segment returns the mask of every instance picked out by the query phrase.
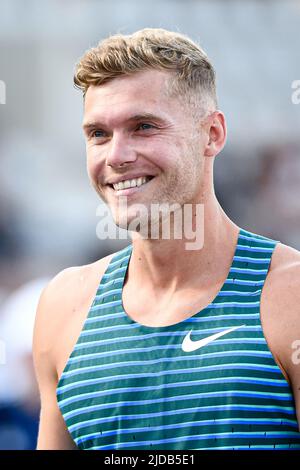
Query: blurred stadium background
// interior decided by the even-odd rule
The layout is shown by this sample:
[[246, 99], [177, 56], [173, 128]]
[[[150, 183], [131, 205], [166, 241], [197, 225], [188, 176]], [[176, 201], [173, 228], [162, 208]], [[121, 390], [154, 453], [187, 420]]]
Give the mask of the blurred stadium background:
[[38, 395], [32, 370], [31, 341], [36, 304], [42, 288], [49, 278], [65, 267], [87, 263], [118, 249], [125, 241], [97, 240], [96, 233], [98, 197], [91, 188], [86, 175], [84, 138], [81, 131], [82, 97], [72, 86], [74, 65], [84, 51], [106, 36], [118, 32], [129, 33], [144, 27], [161, 27], [186, 33], [200, 43], [214, 63], [217, 73], [219, 106], [227, 115], [229, 136], [225, 150], [217, 157], [215, 168], [216, 193], [226, 212], [238, 224], [246, 229], [277, 239], [300, 250], [300, 106], [292, 103], [292, 82], [300, 79], [300, 1], [170, 0], [153, 0], [149, 2], [138, 0], [0, 0], [0, 80], [6, 84], [6, 104], [0, 104], [0, 449], [31, 449], [35, 447], [39, 406]]

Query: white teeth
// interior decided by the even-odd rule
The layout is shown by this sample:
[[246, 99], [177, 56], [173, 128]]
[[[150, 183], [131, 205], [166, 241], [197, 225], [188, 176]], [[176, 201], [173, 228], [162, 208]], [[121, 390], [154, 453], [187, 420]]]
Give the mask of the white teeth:
[[138, 187], [148, 182], [150, 178], [151, 177], [145, 176], [147, 177], [143, 177], [135, 178], [130, 180], [126, 180], [118, 183], [113, 184], [114, 191], [115, 190], [121, 190], [129, 188]]
[[141, 177], [140, 176], [137, 180], [137, 184], [136, 184], [138, 187], [142, 185], [143, 183], [143, 178]]
[[137, 181], [139, 180], [130, 180], [130, 186], [128, 187], [133, 187], [137, 186]]

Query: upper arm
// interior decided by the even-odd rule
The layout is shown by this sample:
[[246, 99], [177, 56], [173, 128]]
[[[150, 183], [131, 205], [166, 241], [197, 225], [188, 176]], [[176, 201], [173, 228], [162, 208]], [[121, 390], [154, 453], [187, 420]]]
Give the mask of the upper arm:
[[59, 377], [79, 335], [82, 325], [97, 289], [100, 280], [112, 256], [112, 254], [90, 265], [66, 269], [53, 279], [44, 290], [39, 301], [35, 323], [33, 345], [33, 355], [36, 375], [39, 387], [41, 404], [40, 422], [37, 449], [76, 449], [77, 448], [68, 431], [57, 402], [56, 391]]
[[268, 276], [264, 292], [262, 304], [262, 308], [264, 312], [265, 324], [265, 332], [267, 335], [268, 342], [274, 355], [281, 367], [292, 389], [295, 404], [299, 430], [300, 432], [300, 252], [284, 245], [279, 247], [277, 259], [275, 257], [275, 267]]
[[298, 351], [297, 355], [298, 357], [297, 362], [298, 360], [297, 365], [294, 370], [291, 374], [291, 379], [296, 409], [297, 418], [299, 431], [300, 433], [300, 359], [299, 361], [300, 353], [300, 349], [298, 345]]
[[284, 330], [284, 341], [285, 345], [283, 353], [283, 359], [287, 373], [289, 377], [295, 403], [298, 424], [299, 432], [300, 430], [300, 264], [298, 267], [293, 269], [291, 273], [292, 278], [286, 289], [287, 291], [285, 294], [288, 298], [285, 303], [282, 313], [285, 313], [287, 326]]
[[[285, 341], [286, 345], [284, 354], [284, 358], [285, 368], [289, 377], [295, 403], [296, 412], [298, 424], [299, 432], [300, 430], [300, 298], [299, 303], [293, 307], [299, 312], [296, 319], [292, 322], [290, 324], [289, 332], [286, 337]], [[300, 288], [300, 281], [299, 283], [299, 290]]]
[[39, 387], [41, 404], [40, 421], [37, 446], [37, 450], [52, 450], [75, 449], [77, 448], [68, 431], [58, 406], [56, 398], [57, 375], [56, 371], [54, 351], [56, 346], [55, 339], [57, 336], [57, 325], [58, 321], [53, 310], [55, 307], [55, 288], [58, 280], [53, 280], [44, 290], [41, 296], [38, 307], [36, 317], [33, 340], [33, 356], [36, 375]]

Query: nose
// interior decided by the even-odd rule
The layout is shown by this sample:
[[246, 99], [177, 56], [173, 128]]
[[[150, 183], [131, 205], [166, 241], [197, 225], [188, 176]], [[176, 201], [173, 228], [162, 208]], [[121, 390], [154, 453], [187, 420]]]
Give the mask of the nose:
[[137, 157], [136, 152], [130, 143], [128, 138], [121, 134], [114, 134], [108, 146], [106, 160], [106, 164], [111, 167], [118, 167], [127, 163], [131, 163], [135, 161]]

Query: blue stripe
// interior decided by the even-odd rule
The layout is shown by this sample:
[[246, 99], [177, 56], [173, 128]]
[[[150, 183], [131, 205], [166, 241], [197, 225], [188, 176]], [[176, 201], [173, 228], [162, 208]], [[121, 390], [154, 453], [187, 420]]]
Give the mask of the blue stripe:
[[110, 281], [106, 281], [105, 283], [101, 281], [101, 283], [98, 289], [98, 294], [96, 295], [99, 295], [99, 292], [104, 290], [104, 286], [105, 288], [110, 285], [116, 285], [120, 280], [122, 284], [125, 276], [120, 277], [115, 277]]
[[[243, 338], [243, 343], [256, 344], [260, 344], [265, 345], [265, 339], [263, 338]], [[95, 343], [96, 342], [92, 341], [91, 342], [87, 342], [79, 343], [75, 346], [74, 350], [79, 351], [77, 350], [84, 349], [94, 347], [95, 347]], [[144, 336], [136, 336], [134, 337], [122, 337], [118, 338], [118, 343], [122, 343], [130, 341], [139, 341], [144, 339]], [[222, 345], [229, 344], [239, 343], [239, 345], [241, 341], [240, 338], [236, 338], [238, 339], [225, 339], [215, 340], [214, 342], [218, 341], [222, 341]], [[113, 339], [109, 339], [111, 340], [104, 340], [100, 343], [103, 345], [104, 344], [108, 345], [109, 344], [115, 344], [115, 340]]]
[[248, 262], [255, 264], [269, 264], [269, 258], [260, 258], [248, 257], [238, 256], [234, 256], [233, 261]]
[[100, 304], [96, 305], [93, 307], [91, 308], [93, 309], [97, 308], [97, 310], [101, 310], [105, 309], [109, 307], [113, 307], [118, 305], [122, 305], [122, 303], [121, 299], [117, 299], [119, 300], [103, 303], [105, 304]]
[[229, 284], [241, 285], [250, 286], [263, 286], [264, 282], [264, 280], [257, 280], [253, 281], [249, 280], [248, 281], [240, 279], [234, 278], [236, 279], [230, 279], [228, 278], [224, 283], [224, 285]]
[[[138, 420], [143, 419], [160, 417], [164, 417], [172, 415], [186, 415], [197, 411], [202, 412], [202, 408], [196, 407], [192, 408], [187, 408], [178, 410], [174, 410], [161, 412], [146, 413], [131, 415], [124, 415], [118, 416], [118, 419], [123, 421]], [[294, 415], [294, 410], [288, 409], [282, 406], [278, 406], [267, 409], [262, 406], [251, 407], [247, 407], [243, 405], [229, 405], [221, 407], [220, 406], [214, 407], [206, 407], [210, 409], [203, 411], [206, 412], [212, 409], [213, 411], [216, 409], [223, 411], [233, 410], [236, 411], [240, 410], [243, 411], [264, 412], [270, 413], [279, 412], [284, 413], [288, 415]], [[73, 424], [69, 426], [69, 430], [72, 432], [88, 427], [94, 424], [103, 424], [112, 422], [116, 420], [116, 416], [111, 416], [103, 418], [95, 419], [91, 419], [79, 423]], [[249, 424], [252, 424], [252, 419], [249, 417]]]
[[245, 291], [247, 292], [239, 291], [220, 291], [218, 295], [219, 296], [242, 296], [240, 297], [247, 296], [253, 297], [256, 296], [260, 296], [261, 292], [261, 289], [259, 289], [259, 290], [251, 292], [252, 291]]
[[106, 314], [108, 313], [102, 313], [101, 315], [89, 316], [89, 317], [86, 321], [87, 325], [88, 324], [95, 322], [99, 322], [108, 320], [113, 319], [119, 319], [124, 317], [124, 312], [122, 311], [118, 313]]
[[[120, 367], [124, 368], [134, 366], [144, 366], [148, 367], [151, 365], [155, 365], [163, 363], [178, 362], [183, 362], [189, 360], [200, 360], [200, 357], [196, 355], [190, 356], [184, 356], [170, 358], [170, 357], [158, 359], [142, 361], [125, 361], [114, 363], [104, 364], [93, 366], [81, 367], [78, 369], [73, 369], [64, 373], [61, 377], [68, 378], [75, 375], [79, 375], [91, 372], [110, 369], [114, 369]], [[222, 368], [227, 367], [223, 365], [207, 366], [201, 365], [201, 370], [222, 370]], [[205, 358], [222, 356], [222, 352], [220, 353], [215, 353], [204, 355], [204, 359]], [[278, 366], [269, 366], [265, 365], [263, 370], [272, 370]], [[190, 371], [191, 370], [197, 371], [197, 363], [195, 367], [191, 367]], [[232, 356], [236, 354], [233, 352], [228, 351], [227, 354]], [[272, 357], [271, 353], [267, 352], [267, 355], [262, 357]], [[255, 354], [250, 354], [246, 356], [255, 357]], [[141, 373], [141, 377], [145, 377], [143, 373]], [[234, 364], [235, 368], [238, 364]], [[257, 370], [257, 366], [255, 366], [255, 370]], [[257, 359], [260, 356], [256, 355]], [[232, 367], [232, 364], [227, 365]], [[250, 369], [251, 364], [248, 364]], [[203, 355], [201, 355], [201, 360], [203, 357]], [[245, 365], [242, 362], [241, 365]], [[225, 355], [225, 351], [223, 354]]]
[[[223, 365], [206, 367], [201, 367], [202, 370], [228, 370], [251, 370], [258, 371], [271, 372], [275, 374], [282, 375], [282, 373], [278, 366], [274, 365], [275, 366], [264, 367], [248, 364], [238, 365], [231, 364], [227, 365]], [[159, 377], [164, 375], [181, 374], [190, 374], [192, 369], [177, 369], [169, 371], [171, 370], [159, 372], [148, 373], [138, 374], [134, 374], [118, 375], [117, 380], [132, 378]], [[59, 387], [58, 393], [60, 394], [67, 390], [83, 387], [92, 384], [98, 384], [104, 382], [116, 381], [116, 376], [110, 376], [103, 378], [99, 379], [83, 380]], [[80, 375], [80, 372], [77, 374]]]
[[[149, 446], [151, 441], [151, 445], [164, 444], [173, 442], [190, 441], [205, 440], [219, 438], [222, 436], [223, 439], [227, 437], [238, 439], [252, 439], [256, 438], [273, 439], [279, 438], [280, 439], [284, 439], [292, 437], [295, 438], [297, 433], [289, 432], [282, 432], [280, 433], [273, 433], [265, 436], [265, 432], [259, 433], [234, 433], [233, 437], [231, 433], [218, 433], [214, 434], [202, 435], [182, 436], [177, 438], [173, 438], [156, 440], [149, 439], [148, 441], [134, 442], [124, 442], [108, 445], [92, 447], [95, 450], [100, 449], [104, 450], [113, 449], [123, 449], [124, 447]], [[300, 443], [299, 446], [300, 449]]]
[[230, 308], [228, 307], [245, 308], [252, 308], [257, 307], [261, 304], [260, 303], [259, 301], [255, 301], [253, 302], [229, 302], [225, 302], [221, 303], [221, 302], [216, 303], [212, 303], [207, 306], [207, 308], [220, 308], [225, 307]]
[[[234, 351], [223, 351], [211, 353], [207, 353], [201, 354], [201, 359], [204, 358], [205, 359], [217, 357], [232, 356], [259, 357], [272, 358], [272, 354], [268, 351], [246, 350], [236, 350]], [[110, 358], [114, 356], [118, 356], [119, 354], [124, 355], [133, 353], [132, 349], [127, 349], [123, 350], [118, 350], [106, 352], [100, 352], [88, 354], [70, 358], [69, 362], [73, 364], [78, 362], [82, 363], [82, 362], [90, 360], [91, 358], [95, 359], [104, 358]], [[166, 350], [166, 346], [157, 346], [153, 347], [138, 348], [134, 350], [137, 355], [144, 352], [148, 352], [148, 353], [160, 350]], [[188, 360], [198, 360], [200, 356], [194, 355], [190, 356], [186, 355], [175, 358], [166, 358], [171, 362], [181, 361]], [[180, 350], [182, 345], [178, 345], [168, 345], [167, 348], [169, 350]]]
[[269, 271], [266, 269], [248, 269], [244, 268], [232, 267], [230, 270], [230, 272], [233, 272], [243, 274], [265, 274]]
[[[95, 299], [97, 300], [102, 299], [108, 296], [108, 295], [110, 296], [116, 294], [118, 294], [122, 292], [122, 288], [117, 288], [119, 289], [112, 289], [108, 292], [105, 292], [100, 294], [96, 294]], [[122, 279], [124, 278], [119, 278]]]
[[[218, 319], [218, 320], [223, 319], [229, 320], [234, 319], [240, 320], [241, 318], [243, 321], [247, 319], [259, 319], [259, 312], [254, 313], [244, 314], [245, 313], [239, 314], [241, 313], [235, 314], [223, 314], [222, 311], [218, 315], [217, 311], [215, 316], [198, 317], [195, 315], [183, 321], [187, 323], [192, 322], [200, 323]], [[101, 314], [101, 316], [90, 317], [85, 323], [94, 323], [103, 322], [109, 319], [115, 319], [124, 318], [124, 310], [123, 312], [110, 314]]]
[[[245, 291], [220, 291], [217, 296], [252, 296], [258, 295], [258, 297], [261, 293], [261, 289], [257, 289], [259, 290], [253, 292], [249, 291], [243, 292]], [[109, 296], [119, 294], [122, 292], [122, 288], [117, 288], [119, 289], [110, 290], [109, 292], [105, 292], [100, 294], [96, 294], [95, 298], [96, 300], [103, 299], [104, 299]], [[98, 305], [96, 304], [91, 308], [96, 309], [99, 304]]]
[[273, 251], [273, 248], [256, 247], [252, 247], [248, 245], [239, 245], [241, 244], [237, 245], [237, 248], [242, 250], [245, 251], [249, 251], [253, 253], [261, 253], [265, 252], [266, 253], [270, 253], [270, 255]]
[[110, 394], [111, 395], [122, 393], [133, 393], [138, 392], [159, 390], [175, 388], [182, 387], [190, 387], [198, 385], [210, 385], [220, 383], [224, 384], [233, 383], [236, 385], [241, 383], [248, 384], [255, 384], [279, 387], [284, 387], [287, 391], [284, 395], [290, 397], [290, 391], [287, 383], [273, 381], [261, 380], [242, 379], [238, 378], [231, 379], [221, 378], [223, 379], [200, 380], [185, 382], [175, 382], [175, 383], [159, 385], [143, 387], [129, 387], [117, 388], [105, 390], [99, 392], [95, 392], [83, 393], [60, 401], [60, 407], [62, 408], [72, 403], [79, 402], [86, 398], [90, 399], [92, 398], [96, 398]]
[[[177, 423], [169, 425], [159, 426], [146, 427], [136, 428], [129, 428], [106, 431], [102, 431], [102, 433], [96, 433], [85, 435], [77, 440], [78, 444], [79, 443], [85, 442], [95, 438], [100, 438], [117, 435], [134, 433], [159, 431], [163, 431], [169, 429], [183, 429], [187, 427], [215, 426], [221, 424], [226, 424], [235, 425], [240, 424], [246, 426], [257, 424], [262, 425], [279, 425], [283, 424], [282, 421], [274, 419], [275, 420], [255, 420], [246, 422], [238, 419], [221, 419], [214, 422], [207, 420], [200, 422], [195, 422]], [[297, 427], [294, 422], [288, 420], [290, 425], [293, 427]]]
[[[201, 354], [201, 359], [209, 359], [211, 358], [228, 356], [255, 357], [259, 358], [260, 357], [271, 358], [273, 357], [270, 351], [251, 351], [242, 350], [238, 351], [222, 351], [211, 353], [207, 353]], [[98, 359], [108, 357], [118, 356], [121, 352], [119, 349], [118, 351], [102, 353], [87, 354], [86, 356], [79, 356], [79, 358], [73, 358], [69, 362], [73, 364], [80, 361], [80, 364], [85, 361], [89, 361], [91, 359]], [[190, 360], [199, 360], [199, 356], [195, 355], [191, 356], [185, 355], [184, 356], [161, 359], [156, 360], [155, 365], [158, 361], [161, 362], [178, 362]], [[151, 348], [141, 348], [134, 351], [137, 354], [144, 352], [151, 352], [154, 350], [165, 349], [165, 346], [157, 346], [155, 349]], [[132, 354], [132, 350], [128, 349], [122, 350], [122, 354]], [[179, 345], [168, 347], [168, 349], [181, 349]], [[149, 364], [149, 362], [142, 361], [144, 365]], [[80, 369], [72, 369], [73, 372], [80, 370]], [[123, 361], [117, 364], [123, 364]], [[131, 366], [135, 364], [131, 362]], [[140, 365], [139, 361], [136, 365]]]
[[[111, 272], [107, 272], [102, 276], [102, 279], [101, 283], [104, 287], [105, 286], [105, 282], [102, 281], [108, 278], [111, 278], [112, 273]], [[119, 268], [118, 268], [113, 271], [114, 274], [119, 273], [124, 273], [126, 271], [127, 267], [128, 266], [123, 266]]]
[[[115, 331], [130, 330], [139, 329], [140, 325], [137, 323], [133, 323], [128, 325], [118, 325], [110, 327], [100, 328], [104, 332], [110, 332]], [[167, 328], [165, 332], [157, 332], [153, 333], [153, 338], [161, 336], [181, 336], [185, 335], [188, 331], [178, 331], [180, 332], [172, 331], [168, 331]], [[239, 332], [261, 331], [261, 325], [255, 326], [247, 326], [239, 328]], [[86, 330], [81, 332], [81, 337], [88, 336], [95, 334], [100, 331], [98, 328]], [[208, 328], [202, 330], [203, 334], [212, 333], [217, 333], [221, 331], [220, 327], [216, 327], [212, 329]], [[145, 333], [144, 338], [149, 337]], [[195, 330], [194, 334], [199, 334]], [[232, 326], [227, 326], [228, 329], [232, 327]], [[130, 340], [135, 337], [129, 337]], [[224, 324], [224, 331], [226, 327]], [[232, 331], [230, 334], [236, 332]], [[184, 322], [181, 323], [184, 324]]]
[[[223, 405], [201, 406], [201, 408], [186, 408], [186, 410], [196, 410], [199, 412], [204, 412], [212, 410], [219, 410], [224, 411], [229, 409], [232, 410], [247, 410], [258, 411], [262, 410], [265, 412], [278, 412], [279, 410], [285, 413], [295, 414], [293, 406], [275, 406], [263, 405], [259, 406], [243, 405], [230, 405]], [[189, 400], [193, 400], [196, 398], [203, 398], [200, 394], [180, 397], [174, 396], [170, 399], [166, 398], [161, 399], [126, 402], [122, 402], [122, 407], [128, 407], [133, 405], [137, 406], [143, 406], [146, 404], [154, 405], [155, 404], [167, 402], [173, 402]], [[98, 410], [107, 410], [115, 407], [120, 403], [116, 402], [93, 406], [87, 406], [82, 409], [77, 409], [74, 411], [64, 413], [65, 419], [70, 419], [75, 416], [78, 416]], [[229, 393], [219, 396], [233, 396]], [[165, 412], [157, 414], [162, 417], [165, 413]], [[244, 395], [235, 394], [235, 396], [239, 397]], [[176, 410], [172, 410], [173, 414]], [[117, 419], [121, 419], [119, 415]]]
[[130, 251], [128, 246], [125, 252], [123, 257], [123, 253], [122, 252], [122, 257], [119, 256], [118, 259], [117, 258], [114, 262], [114, 258], [112, 258], [109, 264], [109, 271], [114, 271], [110, 269], [111, 268], [117, 266], [126, 261], [126, 262], [128, 261], [130, 257], [130, 253], [127, 253], [127, 250], [131, 252], [132, 246], [131, 246]]
[[[278, 243], [278, 240], [272, 240], [262, 236], [257, 236], [257, 234], [252, 234], [252, 236], [247, 235], [245, 230], [242, 229], [239, 234], [239, 238], [241, 239], [245, 239], [247, 240], [256, 242], [261, 244], [261, 243], [274, 246], [277, 241]], [[247, 232], [250, 233], [252, 232]]]

